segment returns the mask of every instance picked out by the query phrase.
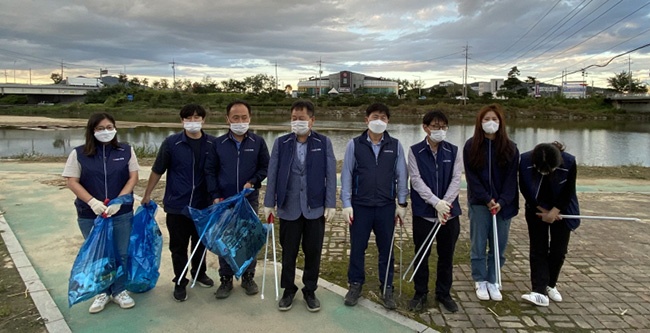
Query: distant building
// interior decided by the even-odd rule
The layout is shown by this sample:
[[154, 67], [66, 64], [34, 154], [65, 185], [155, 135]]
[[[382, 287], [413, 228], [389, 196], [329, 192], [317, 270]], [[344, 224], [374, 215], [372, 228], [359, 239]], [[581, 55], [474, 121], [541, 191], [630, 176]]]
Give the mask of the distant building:
[[440, 81], [438, 85], [440, 87], [448, 87], [456, 85], [456, 83], [450, 80], [446, 80], [448, 81]]
[[336, 73], [321, 77], [312, 77], [305, 79], [301, 79], [298, 83], [298, 90], [300, 94], [307, 94], [311, 96], [319, 96], [331, 94], [346, 94], [360, 92], [371, 94], [398, 94], [398, 83], [390, 80], [379, 77], [372, 77], [364, 74], [346, 71]]

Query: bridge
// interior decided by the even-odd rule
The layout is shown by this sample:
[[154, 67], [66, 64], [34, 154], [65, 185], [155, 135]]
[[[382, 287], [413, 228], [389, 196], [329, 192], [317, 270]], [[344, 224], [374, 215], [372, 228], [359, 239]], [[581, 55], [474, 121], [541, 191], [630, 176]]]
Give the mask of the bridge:
[[650, 112], [650, 94], [646, 93], [635, 93], [631, 94], [616, 94], [608, 97], [616, 108], [632, 112]]
[[0, 84], [0, 97], [3, 97], [7, 95], [26, 95], [28, 99], [28, 104], [36, 104], [41, 102], [52, 103], [67, 103], [79, 101], [83, 101], [87, 92], [96, 90], [100, 87], [92, 86], [76, 86], [61, 84], [33, 85], [27, 84]]

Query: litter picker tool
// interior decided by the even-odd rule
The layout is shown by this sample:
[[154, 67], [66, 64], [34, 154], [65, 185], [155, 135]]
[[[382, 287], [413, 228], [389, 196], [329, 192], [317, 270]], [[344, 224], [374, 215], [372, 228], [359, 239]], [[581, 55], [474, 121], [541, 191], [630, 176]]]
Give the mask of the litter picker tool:
[[266, 266], [268, 255], [268, 240], [269, 242], [268, 236], [270, 232], [272, 240], [273, 263], [274, 269], [275, 291], [275, 296], [276, 302], [279, 298], [279, 292], [277, 271], [276, 248], [275, 243], [274, 220], [274, 215], [270, 214], [267, 219], [267, 232], [265, 256], [263, 277], [261, 298], [264, 299], [264, 294], [266, 271]]
[[598, 216], [573, 215], [565, 215], [564, 214], [560, 215], [561, 218], [572, 219], [582, 219], [603, 220], [613, 220], [626, 221], [641, 222], [641, 220], [637, 218], [623, 217]]
[[[207, 248], [206, 247], [202, 255], [199, 265], [199, 267], [202, 267], [207, 252]], [[193, 279], [193, 281], [191, 287], [192, 288], [194, 288], [195, 285], [198, 277], [198, 274], [196, 274]], [[188, 260], [188, 264], [190, 261], [191, 260]]]
[[500, 262], [499, 243], [498, 239], [497, 224], [497, 219], [496, 215], [497, 213], [496, 209], [491, 209], [490, 211], [492, 215], [493, 237], [493, 251], [494, 255], [496, 283], [499, 289], [503, 288], [502, 287], [501, 277]]
[[[437, 234], [440, 229], [442, 224], [438, 221], [435, 221], [432, 229], [429, 234], [430, 238], [429, 239], [429, 235], [416, 254], [413, 260], [410, 265], [407, 269], [404, 275], [404, 278], [420, 254], [421, 254], [420, 260], [415, 268], [411, 277], [407, 282], [412, 282], [415, 275], [422, 263], [424, 259], [424, 253], [430, 250], [432, 244], [435, 239]], [[424, 248], [426, 243], [426, 249]], [[421, 251], [424, 250], [424, 252]]]
[[[389, 271], [391, 263], [391, 258], [393, 254], [393, 248], [395, 240], [395, 231], [394, 229], [390, 245], [389, 254], [386, 266], [386, 270], [383, 288], [383, 293], [381, 294], [385, 296], [388, 283], [387, 278], [388, 280]], [[395, 222], [400, 223], [401, 225], [402, 221], [401, 218], [398, 216], [396, 217], [395, 218]]]
[[406, 279], [406, 276], [415, 263], [416, 259], [425, 247], [424, 244], [428, 242], [431, 237], [432, 233], [433, 234], [433, 238], [435, 238], [435, 233], [437, 233], [436, 226], [440, 223], [436, 221], [435, 223], [434, 221], [434, 225], [425, 239], [425, 243], [423, 243], [421, 247], [418, 250], [413, 259], [403, 274], [402, 279]]

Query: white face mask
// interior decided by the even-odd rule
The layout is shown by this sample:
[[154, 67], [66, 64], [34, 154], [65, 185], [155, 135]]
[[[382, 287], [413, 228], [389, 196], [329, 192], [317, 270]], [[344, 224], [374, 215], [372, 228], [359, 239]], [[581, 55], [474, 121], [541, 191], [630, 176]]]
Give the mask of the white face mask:
[[442, 141], [445, 140], [446, 136], [446, 131], [444, 130], [432, 130], [429, 136], [429, 137], [432, 141], [437, 143]]
[[385, 131], [387, 127], [387, 123], [382, 121], [383, 120], [375, 119], [377, 120], [373, 120], [368, 123], [368, 129], [372, 132], [376, 134], [381, 134]]
[[112, 129], [114, 130], [106, 130], [95, 132], [94, 135], [97, 140], [103, 143], [107, 143], [111, 141], [115, 137], [116, 133], [116, 129]]
[[185, 121], [184, 123], [183, 121], [183, 126], [186, 131], [190, 133], [197, 133], [201, 131], [202, 126], [202, 122], [189, 122]]
[[304, 121], [298, 120], [294, 121], [291, 121], [291, 131], [297, 135], [306, 135], [309, 131], [310, 130], [309, 125], [309, 121]]
[[491, 120], [490, 121], [482, 123], [482, 127], [486, 134], [493, 134], [497, 132], [499, 128], [499, 123]]
[[230, 125], [230, 129], [234, 134], [238, 135], [242, 135], [246, 133], [248, 131], [249, 127], [249, 123], [231, 123]]

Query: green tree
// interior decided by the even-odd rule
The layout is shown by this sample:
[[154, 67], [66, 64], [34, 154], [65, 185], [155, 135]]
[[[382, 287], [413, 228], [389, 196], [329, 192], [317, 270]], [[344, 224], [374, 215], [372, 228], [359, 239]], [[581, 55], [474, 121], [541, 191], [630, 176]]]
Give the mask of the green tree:
[[615, 74], [615, 76], [607, 79], [608, 85], [618, 92], [625, 93], [643, 93], [647, 92], [647, 85], [643, 84], [637, 79], [633, 79], [630, 74], [625, 71], [620, 72], [622, 73]]
[[128, 78], [126, 74], [119, 74], [118, 78], [118, 82], [123, 85], [126, 85], [127, 81], [128, 83]]
[[58, 84], [62, 82], [63, 80], [61, 74], [57, 73], [51, 73], [51, 75], [50, 77], [54, 83], [54, 84]]

